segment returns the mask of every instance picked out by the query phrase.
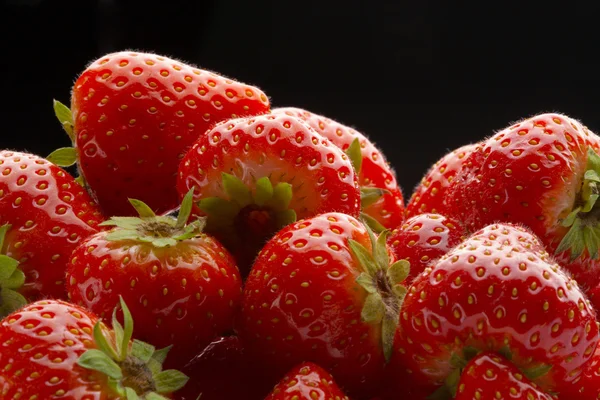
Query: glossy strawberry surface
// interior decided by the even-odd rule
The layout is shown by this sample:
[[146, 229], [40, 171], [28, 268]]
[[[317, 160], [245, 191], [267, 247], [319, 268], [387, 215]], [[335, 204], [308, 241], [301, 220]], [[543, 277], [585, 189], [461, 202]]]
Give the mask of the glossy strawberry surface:
[[277, 384], [271, 393], [265, 400], [310, 400], [319, 399], [328, 400], [332, 399], [339, 400], [349, 400], [335, 382], [330, 374], [322, 368], [313, 363], [305, 362], [297, 366], [287, 373], [280, 383]]
[[396, 174], [382, 152], [364, 135], [356, 130], [331, 119], [302, 109], [290, 107], [272, 109], [272, 114], [294, 116], [303, 120], [314, 129], [344, 151], [346, 152], [355, 139], [359, 140], [362, 159], [359, 175], [359, 183], [361, 187], [370, 188], [380, 188], [388, 191], [380, 199], [363, 209], [365, 213], [376, 219], [384, 227], [389, 229], [394, 228], [401, 224], [404, 218], [404, 203], [402, 191], [396, 179]]
[[179, 161], [195, 140], [216, 123], [226, 119], [269, 112], [269, 102], [265, 94], [257, 88], [234, 81], [209, 71], [193, 67], [179, 61], [153, 54], [124, 51], [105, 55], [90, 64], [74, 84], [71, 104], [79, 167], [89, 186], [107, 215], [133, 215], [126, 198], [134, 198], [146, 202], [157, 214], [176, 208], [179, 200], [175, 188], [176, 174]]
[[4, 150], [0, 152], [0, 225], [9, 224], [10, 226], [4, 240], [3, 253], [19, 261], [19, 268], [25, 275], [25, 283], [17, 290], [29, 300], [35, 300], [43, 297], [66, 298], [64, 274], [69, 257], [73, 249], [85, 238], [98, 231], [98, 224], [104, 220], [93, 200], [79, 184], [64, 170], [38, 156], [31, 154]]
[[157, 248], [148, 243], [142, 243], [131, 240], [107, 240], [108, 232], [100, 232], [84, 241], [73, 252], [67, 273], [67, 287], [70, 299], [75, 303], [86, 307], [102, 317], [109, 317], [122, 296], [129, 306], [132, 315], [136, 323], [136, 337], [152, 344], [158, 348], [174, 345], [170, 359], [178, 367], [199, 352], [216, 336], [231, 329], [235, 312], [241, 296], [241, 278], [231, 255], [214, 239], [206, 235], [181, 241], [170, 247]]
[[484, 351], [499, 351], [508, 353], [517, 367], [523, 370], [537, 370], [552, 367], [534, 381], [544, 390], [558, 393], [577, 378], [592, 355], [598, 342], [598, 329], [594, 312], [575, 281], [566, 274], [543, 249], [538, 239], [526, 229], [504, 224], [496, 224], [485, 228], [442, 257], [436, 264], [414, 280], [403, 305], [394, 355], [399, 380], [406, 379], [425, 384], [440, 384], [456, 369], [453, 357], [465, 357], [465, 351], [472, 348]]
[[410, 273], [408, 278], [409, 282], [426, 268], [451, 249], [466, 239], [466, 233], [459, 222], [451, 218], [436, 214], [425, 213], [417, 215], [406, 220], [402, 226], [394, 230], [388, 238], [388, 243], [396, 259], [404, 259], [410, 262]]
[[484, 353], [475, 357], [465, 366], [456, 390], [455, 400], [493, 400], [504, 399], [527, 400], [551, 400], [559, 398], [543, 392], [509, 361], [493, 353]]

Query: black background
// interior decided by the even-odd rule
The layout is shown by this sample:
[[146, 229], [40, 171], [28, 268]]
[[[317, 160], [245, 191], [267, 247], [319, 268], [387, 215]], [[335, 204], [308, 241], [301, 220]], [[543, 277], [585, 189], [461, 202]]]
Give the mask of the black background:
[[473, 4], [430, 0], [262, 1], [242, 0], [130, 2], [115, 0], [65, 2], [58, 0], [4, 0], [1, 16], [2, 67], [0, 146], [47, 155], [52, 149], [69, 144], [52, 113], [52, 98], [68, 103], [72, 83], [89, 62], [106, 53], [127, 49], [150, 51], [180, 59], [260, 87], [270, 96], [273, 107], [296, 106], [325, 115], [361, 130], [380, 146], [395, 167], [406, 198], [430, 164], [450, 149], [483, 138], [521, 118], [545, 111], [560, 111], [580, 120], [594, 131], [600, 132], [598, 92], [600, 64], [596, 60], [600, 44], [593, 1], [562, 4], [523, 2], [515, 6], [507, 2], [482, 1]]

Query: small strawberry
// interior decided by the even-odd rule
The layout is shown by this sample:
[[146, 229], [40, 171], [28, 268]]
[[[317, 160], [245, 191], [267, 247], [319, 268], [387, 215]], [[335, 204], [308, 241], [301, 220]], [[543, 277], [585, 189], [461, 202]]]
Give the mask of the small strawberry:
[[174, 392], [184, 386], [188, 378], [177, 370], [162, 370], [162, 364], [167, 355], [169, 348], [157, 350], [152, 345], [132, 339], [133, 321], [125, 303], [121, 302], [124, 323], [123, 327], [116, 319], [116, 308], [113, 317], [114, 331], [109, 331], [95, 315], [87, 310], [59, 300], [39, 300], [8, 316], [0, 322], [0, 399], [73, 399], [90, 400], [94, 399], [165, 400]]
[[64, 275], [69, 256], [74, 248], [80, 241], [98, 231], [98, 224], [104, 220], [93, 201], [79, 184], [67, 172], [44, 159], [32, 154], [9, 151], [0, 151], [0, 251], [0, 318], [29, 302], [43, 297], [66, 298], [64, 287]]
[[428, 266], [451, 249], [466, 239], [466, 233], [459, 222], [447, 217], [437, 214], [420, 214], [408, 219], [400, 228], [393, 231], [388, 238], [388, 244], [397, 260], [404, 259], [410, 263], [410, 273], [407, 279], [409, 283]]
[[527, 400], [551, 400], [559, 398], [543, 392], [509, 361], [493, 353], [482, 353], [474, 358], [465, 366], [457, 386], [454, 400], [495, 400], [504, 399]]
[[290, 225], [279, 232], [268, 242], [260, 253], [245, 284], [240, 332], [249, 350], [264, 362], [265, 368], [285, 370], [302, 361], [316, 362], [331, 372], [350, 395], [359, 397], [372, 393], [379, 383], [386, 360], [390, 356], [401, 303], [406, 290], [400, 283], [408, 275], [408, 263], [402, 261], [392, 264], [386, 242], [387, 230], [376, 239], [373, 233], [353, 217], [339, 213], [325, 213]]
[[401, 311], [400, 327], [395, 344], [393, 369], [399, 368], [397, 380], [408, 379], [413, 382], [434, 387], [445, 382], [455, 382], [460, 373], [461, 359], [468, 359], [473, 350], [503, 352], [532, 380], [547, 392], [559, 392], [581, 374], [581, 370], [590, 359], [598, 342], [598, 329], [594, 313], [576, 282], [565, 273], [542, 248], [538, 239], [526, 229], [504, 224], [499, 224], [486, 227], [440, 258], [438, 262], [415, 279], [409, 289]]
[[300, 364], [287, 373], [283, 379], [277, 384], [271, 393], [265, 400], [314, 400], [318, 399], [325, 400], [350, 400], [336, 384], [330, 374], [318, 365], [309, 362], [305, 362]]
[[344, 151], [351, 159], [359, 177], [359, 183], [361, 187], [363, 212], [367, 218], [373, 219], [384, 228], [392, 229], [400, 225], [404, 218], [404, 202], [402, 192], [396, 180], [396, 175], [392, 168], [386, 160], [383, 154], [371, 141], [361, 133], [349, 127], [328, 118], [297, 108], [288, 107], [271, 110], [274, 115], [294, 116], [303, 120], [314, 129]]
[[199, 219], [190, 224], [185, 225], [191, 211], [192, 195], [191, 191], [183, 201], [178, 218], [154, 215], [147, 205], [137, 200], [131, 201], [141, 217], [113, 217], [102, 225], [114, 226], [113, 230], [100, 232], [86, 239], [73, 251], [67, 272], [67, 287], [70, 299], [75, 303], [86, 307], [100, 316], [108, 315], [122, 296], [130, 306], [132, 314], [139, 324], [137, 336], [158, 346], [174, 345], [172, 353], [175, 360], [183, 363], [207, 345], [217, 335], [232, 328], [235, 312], [241, 297], [241, 278], [231, 255], [217, 241], [201, 232], [203, 220]]
[[434, 163], [422, 179], [420, 183], [415, 189], [406, 207], [406, 214], [407, 218], [424, 213], [440, 213], [444, 214], [447, 208], [446, 201], [446, 193], [456, 174], [461, 170], [462, 164], [466, 161], [466, 157], [476, 148], [476, 144], [469, 144], [458, 148], [448, 153]]
[[107, 215], [133, 215], [126, 199], [135, 198], [145, 202], [157, 213], [162, 214], [177, 207], [178, 199], [175, 188], [176, 174], [180, 159], [194, 141], [216, 123], [226, 119], [269, 112], [269, 100], [258, 88], [233, 81], [209, 71], [199, 69], [176, 60], [152, 54], [125, 51], [106, 55], [91, 63], [76, 81], [72, 93], [71, 110], [59, 103], [54, 103], [57, 116], [71, 138], [75, 149], [63, 148], [50, 155], [66, 165], [72, 165], [76, 160], [83, 178]]
[[280, 374], [275, 377], [266, 377], [260, 363], [250, 360], [241, 342], [237, 336], [218, 337], [189, 362], [181, 371], [191, 378], [188, 384], [181, 390], [177, 392], [177, 400], [196, 400], [201, 393], [201, 400], [243, 399], [248, 400], [263, 400], [270, 391], [279, 378]]
[[219, 125], [198, 140], [182, 160], [179, 170], [178, 190], [181, 196], [194, 187], [197, 212], [208, 217], [206, 229], [224, 243], [238, 259], [244, 276], [260, 249], [278, 230], [299, 218], [308, 218], [320, 213], [335, 211], [358, 217], [360, 210], [360, 193], [352, 164], [344, 153], [299, 119], [285, 115], [269, 115], [227, 121]]
[[598, 346], [589, 363], [584, 367], [583, 371], [577, 379], [572, 382], [572, 384], [567, 391], [561, 394], [561, 399], [593, 400], [597, 400], [600, 399], [600, 346]]
[[549, 251], [555, 255], [559, 264], [568, 269], [586, 291], [600, 283], [600, 260], [597, 255], [600, 242], [597, 200], [600, 189], [600, 158], [594, 149], [599, 145], [600, 139], [578, 122], [562, 114], [540, 114], [515, 124], [497, 133], [485, 141], [469, 155], [447, 191], [448, 211], [440, 210], [443, 215], [451, 215], [465, 223], [472, 232], [497, 221], [526, 225], [540, 238]]

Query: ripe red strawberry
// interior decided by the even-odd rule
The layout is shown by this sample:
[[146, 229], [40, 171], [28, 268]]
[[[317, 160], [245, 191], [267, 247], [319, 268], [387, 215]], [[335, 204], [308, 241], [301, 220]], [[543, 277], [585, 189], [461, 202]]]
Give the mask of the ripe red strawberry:
[[361, 133], [347, 126], [320, 115], [314, 114], [302, 109], [290, 107], [273, 109], [272, 114], [294, 116], [303, 120], [320, 134], [328, 139], [335, 145], [345, 151], [352, 160], [359, 177], [359, 181], [362, 191], [362, 199], [363, 213], [372, 218], [385, 228], [391, 229], [400, 225], [404, 218], [404, 202], [402, 192], [396, 180], [396, 175], [392, 168], [386, 160], [383, 154], [371, 141]]
[[522, 224], [532, 229], [540, 238], [550, 252], [556, 254], [558, 262], [571, 272], [585, 290], [600, 283], [600, 260], [597, 255], [600, 239], [597, 230], [598, 226], [596, 201], [600, 183], [600, 157], [592, 150], [597, 147], [600, 139], [575, 120], [560, 114], [541, 114], [515, 124], [491, 137], [469, 156], [447, 192], [451, 215], [465, 222], [473, 232], [488, 224], [500, 221]]
[[548, 393], [560, 392], [577, 378], [592, 355], [598, 342], [598, 328], [594, 313], [576, 282], [565, 273], [542, 248], [539, 240], [526, 229], [504, 224], [497, 224], [485, 228], [443, 256], [437, 263], [414, 280], [403, 304], [394, 357], [394, 369], [398, 367], [397, 380], [405, 379], [425, 385], [439, 385], [458, 375], [461, 358], [468, 359], [473, 350], [501, 352], [508, 355], [518, 368]]
[[269, 115], [227, 121], [219, 125], [198, 140], [183, 159], [179, 169], [178, 189], [181, 196], [193, 187], [198, 207], [197, 212], [208, 216], [206, 229], [224, 243], [236, 256], [244, 276], [259, 251], [268, 239], [281, 228], [299, 218], [308, 218], [320, 213], [334, 211], [358, 217], [360, 210], [360, 193], [352, 164], [344, 153], [299, 119], [285, 115]]
[[232, 257], [223, 246], [211, 237], [201, 233], [202, 219], [185, 226], [191, 210], [192, 195], [190, 191], [183, 202], [178, 219], [163, 216], [156, 217], [144, 202], [132, 201], [141, 217], [114, 217], [103, 224], [115, 226], [113, 230], [98, 233], [86, 239], [73, 252], [67, 272], [67, 287], [70, 299], [75, 303], [86, 307], [100, 316], [108, 315], [118, 302], [121, 295], [130, 306], [132, 314], [139, 324], [138, 337], [158, 346], [174, 345], [172, 358], [178, 362], [186, 362], [218, 335], [232, 328], [234, 316], [241, 296], [241, 278]]
[[447, 217], [437, 214], [420, 214], [408, 219], [400, 228], [393, 231], [388, 238], [388, 244], [396, 259], [404, 259], [410, 263], [410, 272], [407, 279], [409, 283], [428, 266], [461, 242], [466, 239], [466, 233], [459, 222]]
[[94, 314], [83, 308], [58, 300], [39, 300], [8, 316], [0, 322], [0, 399], [96, 399], [100, 400], [115, 399], [164, 400], [186, 383], [187, 377], [176, 370], [162, 370], [162, 364], [168, 352], [168, 348], [157, 350], [152, 345], [132, 339], [133, 322], [124, 302], [120, 303], [123, 311], [124, 327], [114, 321], [115, 331], [110, 331]]
[[561, 393], [561, 399], [593, 400], [597, 400], [600, 399], [600, 346], [598, 346], [589, 362], [586, 364], [578, 378], [573, 381], [571, 385], [566, 392]]
[[336, 384], [332, 376], [322, 368], [314, 363], [305, 362], [300, 364], [287, 373], [283, 379], [277, 384], [271, 393], [265, 400], [313, 400], [317, 399], [328, 400], [350, 400]]
[[407, 218], [424, 213], [439, 213], [444, 214], [447, 209], [446, 200], [446, 195], [448, 188], [456, 175], [460, 170], [468, 155], [476, 148], [477, 144], [469, 144], [458, 148], [450, 152], [434, 163], [422, 179], [420, 183], [415, 189], [406, 207], [406, 214]]
[[125, 51], [106, 55], [91, 63], [76, 81], [72, 92], [71, 113], [65, 106], [57, 105], [57, 116], [69, 134], [76, 150], [61, 149], [59, 154], [66, 164], [72, 164], [77, 159], [80, 172], [107, 215], [133, 215], [126, 199], [135, 198], [145, 202], [159, 215], [177, 207], [178, 199], [175, 187], [177, 167], [181, 158], [194, 141], [216, 123], [226, 119], [269, 112], [269, 102], [264, 93], [255, 87], [233, 81], [209, 71], [198, 69], [176, 60], [152, 54]]
[[285, 370], [302, 361], [313, 361], [331, 372], [349, 395], [359, 398], [372, 394], [379, 384], [386, 359], [390, 355], [400, 307], [406, 289], [400, 284], [408, 275], [408, 263], [402, 261], [391, 264], [385, 233], [375, 239], [372, 233], [353, 217], [339, 213], [326, 213], [290, 225], [279, 232], [268, 242], [260, 253], [245, 284], [240, 333], [249, 351], [262, 360], [266, 369]]
[[64, 276], [67, 262], [73, 248], [83, 239], [97, 231], [98, 223], [104, 220], [95, 204], [82, 187], [65, 171], [44, 159], [32, 154], [0, 150], [0, 249], [4, 255], [0, 255], [0, 318], [25, 304], [27, 300], [32, 301], [43, 297], [66, 298], [64, 287]]
[[454, 400], [493, 400], [504, 399], [527, 400], [549, 400], [559, 398], [543, 392], [509, 361], [493, 353], [482, 353], [474, 358], [465, 366], [457, 386]]
[[177, 400], [196, 400], [201, 393], [201, 400], [241, 399], [248, 400], [263, 400], [273, 387], [279, 378], [280, 374], [275, 377], [266, 377], [260, 363], [250, 360], [241, 342], [237, 336], [218, 337], [189, 362], [181, 371], [191, 378], [183, 389], [177, 392]]

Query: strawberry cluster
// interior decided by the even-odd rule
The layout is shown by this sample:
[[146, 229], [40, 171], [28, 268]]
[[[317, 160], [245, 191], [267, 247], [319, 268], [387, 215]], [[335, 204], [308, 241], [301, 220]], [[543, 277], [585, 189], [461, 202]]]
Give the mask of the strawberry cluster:
[[525, 119], [475, 143], [456, 148], [431, 166], [405, 206], [396, 174], [380, 150], [361, 133], [334, 120], [294, 107], [272, 108], [268, 97], [258, 88], [158, 55], [128, 51], [105, 55], [89, 65], [74, 83], [70, 108], [56, 101], [53, 110], [74, 145], [45, 156], [1, 149], [0, 153], [0, 399], [129, 400], [318, 400], [532, 399], [591, 400], [600, 398], [600, 339], [596, 308], [600, 305], [600, 204], [600, 138], [576, 120], [560, 114], [542, 114]]

